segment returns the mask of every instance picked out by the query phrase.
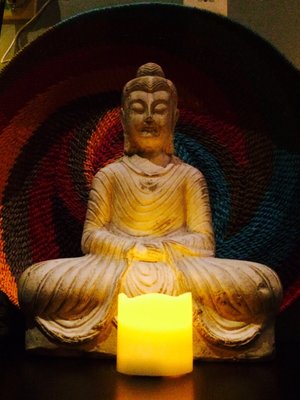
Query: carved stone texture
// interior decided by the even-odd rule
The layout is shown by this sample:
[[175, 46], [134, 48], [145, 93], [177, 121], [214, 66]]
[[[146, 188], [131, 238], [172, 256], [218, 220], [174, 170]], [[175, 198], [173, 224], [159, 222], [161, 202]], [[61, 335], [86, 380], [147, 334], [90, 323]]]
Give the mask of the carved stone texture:
[[100, 170], [94, 178], [90, 195], [82, 239], [83, 257], [45, 261], [29, 267], [23, 274], [19, 283], [20, 304], [27, 316], [26, 349], [65, 355], [93, 354], [116, 354], [117, 304], [117, 295], [122, 292], [129, 296], [154, 292], [177, 295], [188, 291], [192, 291], [194, 310], [194, 358], [235, 360], [261, 358], [271, 356], [274, 350], [274, 321], [281, 299], [281, 285], [275, 272], [268, 267], [254, 262], [215, 258], [215, 246], [208, 191], [205, 178], [201, 172], [173, 155], [173, 133], [178, 115], [176, 90], [172, 82], [166, 79], [162, 70], [157, 64], [149, 63], [139, 68], [137, 77], [126, 84], [123, 91], [121, 118], [124, 130], [125, 146], [124, 157]]

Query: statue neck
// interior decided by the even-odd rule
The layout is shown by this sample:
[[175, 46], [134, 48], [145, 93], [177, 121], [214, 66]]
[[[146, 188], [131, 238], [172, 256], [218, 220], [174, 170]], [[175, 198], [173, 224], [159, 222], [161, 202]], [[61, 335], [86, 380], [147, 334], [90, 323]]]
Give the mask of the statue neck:
[[136, 154], [143, 158], [147, 159], [154, 164], [155, 164], [159, 166], [165, 167], [169, 164], [171, 160], [171, 156], [167, 154], [163, 153], [143, 153], [139, 152]]

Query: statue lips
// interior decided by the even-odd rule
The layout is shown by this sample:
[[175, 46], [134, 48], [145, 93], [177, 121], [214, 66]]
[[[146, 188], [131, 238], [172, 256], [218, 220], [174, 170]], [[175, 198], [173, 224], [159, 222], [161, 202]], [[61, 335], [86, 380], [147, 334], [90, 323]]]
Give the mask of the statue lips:
[[141, 132], [143, 137], [158, 137], [160, 134], [157, 128], [153, 125], [146, 125], [145, 127], [144, 125]]

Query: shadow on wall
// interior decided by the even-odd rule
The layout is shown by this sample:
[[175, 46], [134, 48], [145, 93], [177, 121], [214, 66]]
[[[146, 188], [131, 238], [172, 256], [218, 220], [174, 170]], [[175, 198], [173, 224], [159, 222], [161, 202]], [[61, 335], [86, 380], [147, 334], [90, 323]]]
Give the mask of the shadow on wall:
[[[41, 8], [45, 6], [40, 15], [25, 27], [21, 34], [20, 34], [16, 44], [15, 52], [19, 51], [26, 45], [35, 39], [53, 26], [61, 22], [78, 14], [86, 12], [94, 9], [107, 7], [124, 5], [128, 4], [141, 3], [141, 1], [137, 0], [84, 0], [86, 1], [78, 0], [37, 0], [37, 10], [41, 10]], [[167, 1], [161, 0], [142, 0], [143, 3], [154, 3], [183, 4], [183, 1], [179, 0], [171, 0]]]

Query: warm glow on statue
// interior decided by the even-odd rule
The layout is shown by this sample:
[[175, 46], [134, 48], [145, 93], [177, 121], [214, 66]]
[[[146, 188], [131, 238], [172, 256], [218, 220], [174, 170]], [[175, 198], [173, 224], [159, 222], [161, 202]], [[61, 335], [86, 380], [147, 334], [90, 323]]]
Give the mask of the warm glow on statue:
[[205, 179], [201, 172], [173, 155], [173, 134], [178, 115], [176, 90], [172, 82], [166, 79], [160, 67], [155, 64], [146, 64], [138, 70], [137, 77], [126, 84], [123, 93], [121, 118], [124, 130], [125, 144], [125, 154], [122, 158], [100, 170], [94, 178], [90, 195], [82, 239], [82, 248], [85, 256], [78, 258], [51, 260], [33, 265], [24, 272], [19, 283], [20, 304], [27, 316], [26, 349], [47, 349], [55, 354], [71, 354], [79, 352], [107, 353], [116, 354], [117, 296], [122, 292], [129, 296], [155, 292], [176, 295], [192, 291], [194, 306], [194, 358], [219, 359], [260, 358], [272, 354], [274, 345], [274, 321], [281, 297], [281, 286], [277, 276], [271, 269], [258, 263], [214, 258], [215, 247], [208, 192]]

